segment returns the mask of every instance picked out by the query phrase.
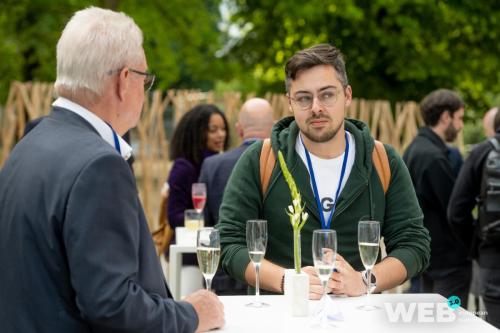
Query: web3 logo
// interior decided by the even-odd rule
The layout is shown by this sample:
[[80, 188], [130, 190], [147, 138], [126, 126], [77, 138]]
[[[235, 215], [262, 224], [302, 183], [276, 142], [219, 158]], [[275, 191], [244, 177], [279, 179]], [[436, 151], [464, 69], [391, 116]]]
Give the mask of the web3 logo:
[[[453, 308], [450, 304], [450, 298], [447, 303], [434, 303], [430, 302], [408, 303], [398, 303], [394, 304], [388, 303], [384, 304], [388, 318], [391, 323], [401, 323], [399, 322], [408, 323], [412, 322], [425, 323], [449, 323], [456, 320], [456, 315], [453, 311], [461, 305], [456, 306], [456, 299], [452, 299]], [[459, 305], [460, 301], [457, 296]]]

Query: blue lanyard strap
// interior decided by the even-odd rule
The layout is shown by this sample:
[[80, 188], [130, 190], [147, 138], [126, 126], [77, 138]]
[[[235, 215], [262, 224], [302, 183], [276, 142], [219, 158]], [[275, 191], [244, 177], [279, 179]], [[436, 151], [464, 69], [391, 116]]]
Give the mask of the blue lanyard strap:
[[119, 153], [121, 156], [121, 149], [120, 144], [118, 138], [118, 136], [110, 124], [106, 123], [110, 128], [112, 131], [114, 142], [115, 148]]
[[346, 144], [342, 165], [339, 183], [336, 191], [335, 198], [331, 212], [327, 222], [325, 220], [321, 203], [318, 190], [310, 155], [301, 138], [300, 138], [305, 151], [308, 166], [308, 170], [310, 175], [319, 214], [321, 220], [321, 224], [323, 229], [330, 229], [330, 227], [335, 210], [337, 201], [340, 191], [343, 180], [345, 174], [349, 151], [349, 143], [347, 131], [345, 133], [345, 146]]

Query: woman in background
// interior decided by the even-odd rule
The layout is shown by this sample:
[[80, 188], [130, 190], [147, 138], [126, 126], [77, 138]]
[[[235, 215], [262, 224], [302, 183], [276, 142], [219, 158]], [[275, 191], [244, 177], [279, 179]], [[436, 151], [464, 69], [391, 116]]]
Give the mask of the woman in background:
[[[193, 208], [191, 193], [192, 184], [198, 181], [201, 165], [206, 157], [219, 153], [227, 149], [229, 144], [228, 124], [223, 112], [214, 105], [208, 104], [200, 104], [188, 111], [180, 120], [175, 129], [170, 147], [170, 159], [174, 161], [167, 181], [169, 186], [169, 194], [167, 212], [169, 222], [173, 229], [180, 226], [184, 226], [184, 210]], [[184, 256], [183, 264], [198, 265], [194, 255]]]

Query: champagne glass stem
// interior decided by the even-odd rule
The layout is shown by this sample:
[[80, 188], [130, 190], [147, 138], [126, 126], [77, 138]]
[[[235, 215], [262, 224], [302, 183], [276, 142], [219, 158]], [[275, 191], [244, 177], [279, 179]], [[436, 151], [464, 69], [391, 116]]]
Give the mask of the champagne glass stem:
[[254, 264], [256, 275], [256, 303], [259, 303], [260, 289], [259, 285], [260, 275], [260, 263], [256, 263]]
[[327, 286], [328, 280], [324, 281], [322, 281], [323, 289], [323, 295], [321, 300], [323, 309], [321, 317], [321, 327], [326, 327], [327, 319], [327, 310], [326, 306], [327, 306], [326, 300], [327, 296]]
[[369, 305], [371, 304], [370, 300], [371, 290], [371, 281], [372, 271], [371, 269], [367, 269], [368, 276], [367, 287], [367, 296], [366, 301], [367, 305]]
[[210, 278], [205, 278], [206, 285], [206, 289], [207, 291], [211, 291], [211, 287], [212, 279]]

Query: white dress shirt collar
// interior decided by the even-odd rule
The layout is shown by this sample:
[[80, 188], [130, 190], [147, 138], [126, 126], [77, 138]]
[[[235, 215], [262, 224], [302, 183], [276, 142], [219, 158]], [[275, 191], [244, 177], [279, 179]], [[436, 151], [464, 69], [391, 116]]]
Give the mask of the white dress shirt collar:
[[[109, 125], [96, 115], [90, 111], [86, 109], [80, 105], [60, 96], [54, 101], [53, 106], [64, 108], [77, 114], [83, 118], [92, 125], [103, 139], [113, 147], [115, 147], [115, 144], [113, 135], [113, 131]], [[132, 151], [131, 147], [121, 136], [117, 135], [120, 147], [121, 154], [124, 159], [127, 160], [130, 158]]]

